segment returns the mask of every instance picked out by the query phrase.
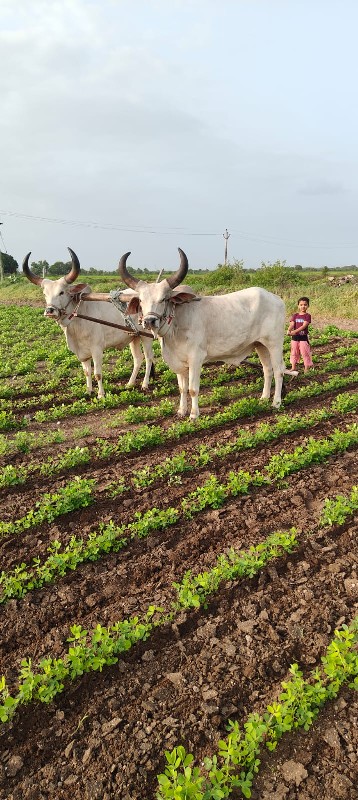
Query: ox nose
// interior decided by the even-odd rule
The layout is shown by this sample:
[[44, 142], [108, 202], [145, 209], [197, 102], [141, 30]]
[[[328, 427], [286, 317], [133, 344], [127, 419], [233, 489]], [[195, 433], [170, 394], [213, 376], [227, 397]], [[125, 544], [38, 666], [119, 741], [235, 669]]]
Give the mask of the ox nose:
[[150, 315], [144, 318], [144, 327], [147, 328], [155, 328], [158, 324], [158, 318], [155, 316], [150, 316]]

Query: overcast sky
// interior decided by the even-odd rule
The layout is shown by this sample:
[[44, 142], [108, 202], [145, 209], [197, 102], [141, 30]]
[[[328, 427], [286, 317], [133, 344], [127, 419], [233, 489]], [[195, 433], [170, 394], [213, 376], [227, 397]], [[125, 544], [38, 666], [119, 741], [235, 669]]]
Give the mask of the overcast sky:
[[127, 264], [155, 269], [178, 266], [177, 246], [184, 248], [192, 268], [213, 268], [224, 259], [224, 230], [229, 229], [228, 259], [243, 259], [245, 267], [258, 267], [262, 261], [286, 260], [287, 264], [310, 266], [358, 264], [358, 154], [357, 53], [358, 3], [352, 0], [58, 0], [0, 0], [0, 222], [6, 249], [20, 263], [30, 249], [32, 260], [68, 260], [67, 245], [76, 251], [83, 266], [115, 269], [122, 252], [133, 251]]

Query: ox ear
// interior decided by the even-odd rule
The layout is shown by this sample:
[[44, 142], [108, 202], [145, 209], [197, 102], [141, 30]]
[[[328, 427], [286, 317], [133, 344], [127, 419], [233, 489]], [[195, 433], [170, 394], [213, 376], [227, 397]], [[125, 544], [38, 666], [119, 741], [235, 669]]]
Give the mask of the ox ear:
[[127, 304], [126, 312], [130, 315], [134, 315], [139, 312], [140, 304], [140, 300], [137, 293], [131, 289], [129, 290], [125, 290], [117, 295], [117, 299]]
[[138, 297], [131, 297], [128, 301], [128, 297], [126, 300], [128, 303], [127, 308], [127, 313], [130, 315], [134, 315], [139, 313], [140, 305], [140, 301]]
[[189, 286], [182, 284], [172, 290], [170, 300], [175, 304], [179, 304], [191, 302], [194, 300], [198, 300], [200, 299], [193, 290]]

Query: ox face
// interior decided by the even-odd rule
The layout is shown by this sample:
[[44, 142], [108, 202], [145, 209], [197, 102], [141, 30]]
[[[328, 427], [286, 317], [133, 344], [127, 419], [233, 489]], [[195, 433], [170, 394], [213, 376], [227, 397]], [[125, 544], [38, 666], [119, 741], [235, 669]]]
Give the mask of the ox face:
[[181, 286], [177, 288], [187, 273], [188, 267], [188, 261], [184, 252], [178, 247], [180, 258], [180, 266], [176, 273], [155, 284], [136, 279], [127, 271], [126, 261], [130, 253], [126, 253], [121, 259], [119, 265], [119, 272], [123, 280], [133, 291], [127, 296], [125, 292], [122, 298], [128, 300], [128, 314], [140, 313], [143, 327], [152, 332], [154, 336], [158, 335], [162, 336], [166, 325], [172, 319], [171, 308], [176, 304], [191, 301], [197, 297], [190, 287]]
[[48, 279], [44, 279], [41, 284], [42, 289], [45, 297], [46, 305], [44, 316], [55, 320], [63, 325], [67, 324], [69, 315], [73, 310], [75, 302], [75, 298], [82, 290], [90, 291], [90, 287], [85, 283], [68, 285], [65, 278], [61, 278], [54, 281]]
[[168, 309], [168, 303], [171, 297], [172, 291], [166, 279], [157, 284], [153, 284], [149, 285], [144, 282], [140, 282], [141, 286], [138, 286], [138, 298], [140, 306], [143, 327], [148, 330], [152, 331], [156, 335], [160, 329], [163, 322], [166, 318]]
[[59, 321], [63, 315], [64, 316], [69, 306], [73, 301], [64, 277], [54, 281], [45, 278], [40, 285], [42, 289], [45, 297], [46, 305], [44, 316]]
[[33, 283], [41, 287], [45, 296], [46, 306], [44, 314], [47, 317], [66, 324], [66, 317], [70, 306], [73, 301], [73, 297], [86, 287], [86, 284], [82, 284], [72, 285], [78, 276], [80, 269], [80, 264], [77, 256], [71, 248], [68, 248], [71, 256], [71, 268], [67, 275], [56, 280], [44, 279], [34, 274], [30, 269], [28, 264], [30, 253], [28, 253], [23, 262], [23, 270], [27, 278]]

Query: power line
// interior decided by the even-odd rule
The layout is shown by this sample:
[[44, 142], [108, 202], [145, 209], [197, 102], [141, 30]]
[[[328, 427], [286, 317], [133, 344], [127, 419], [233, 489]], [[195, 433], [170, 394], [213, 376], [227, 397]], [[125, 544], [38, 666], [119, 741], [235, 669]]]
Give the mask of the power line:
[[153, 230], [151, 226], [136, 225], [129, 227], [118, 225], [114, 225], [110, 223], [103, 224], [92, 221], [88, 221], [70, 220], [58, 218], [53, 218], [24, 214], [2, 210], [0, 210], [0, 213], [13, 217], [35, 221], [52, 223], [65, 225], [69, 225], [73, 227], [87, 227], [111, 231], [116, 231], [136, 233], [156, 235], [175, 235], [180, 232], [189, 236], [219, 236], [219, 233], [207, 232], [197, 232], [189, 231], [185, 228], [174, 227], [168, 228], [164, 228], [157, 230]]
[[319, 249], [323, 248], [330, 249], [353, 248], [358, 247], [358, 243], [345, 243], [333, 244], [304, 242], [304, 243], [289, 239], [274, 237], [269, 235], [251, 234], [237, 229], [231, 228], [231, 231], [240, 235], [240, 237], [250, 241], [267, 244], [280, 245], [288, 245], [301, 248], [310, 248]]
[[[80, 227], [96, 229], [107, 231], [119, 231], [125, 233], [132, 233], [162, 236], [166, 236], [182, 234], [186, 236], [197, 237], [220, 237], [225, 235], [219, 232], [199, 231], [191, 231], [183, 227], [173, 227], [153, 229], [151, 226], [135, 225], [127, 227], [110, 223], [100, 223], [93, 221], [87, 221], [71, 220], [60, 218], [53, 218], [26, 214], [4, 210], [0, 210], [0, 214], [21, 219], [47, 223], [58, 224], [74, 227]], [[253, 234], [233, 228], [231, 228], [231, 233], [237, 233], [243, 240], [266, 244], [288, 246], [304, 249], [320, 249], [324, 248], [328, 250], [340, 249], [357, 248], [358, 243], [342, 243], [336, 244], [299, 242], [289, 239], [275, 237], [265, 234]]]

